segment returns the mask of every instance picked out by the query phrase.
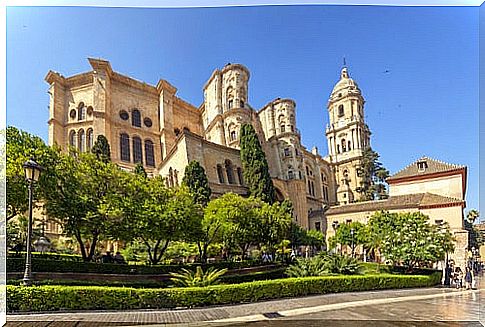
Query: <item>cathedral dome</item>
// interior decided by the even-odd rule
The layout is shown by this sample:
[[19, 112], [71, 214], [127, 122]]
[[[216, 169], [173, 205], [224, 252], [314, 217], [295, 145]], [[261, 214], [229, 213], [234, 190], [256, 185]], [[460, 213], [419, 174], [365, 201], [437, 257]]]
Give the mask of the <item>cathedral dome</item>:
[[331, 97], [335, 96], [340, 92], [344, 90], [351, 90], [355, 92], [360, 93], [360, 90], [357, 83], [351, 78], [349, 76], [348, 71], [346, 67], [343, 67], [341, 72], [340, 79], [336, 84], [333, 89]]

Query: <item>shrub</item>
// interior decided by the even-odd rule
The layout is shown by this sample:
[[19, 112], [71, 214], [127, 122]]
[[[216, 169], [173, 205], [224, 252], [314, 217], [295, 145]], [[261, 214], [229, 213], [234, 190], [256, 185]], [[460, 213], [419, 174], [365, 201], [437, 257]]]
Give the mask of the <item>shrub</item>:
[[[148, 280], [126, 281], [98, 280], [80, 280], [60, 279], [56, 280], [50, 279], [42, 279], [44, 280], [32, 281], [35, 286], [48, 285], [80, 286], [112, 286], [138, 288], [164, 288], [174, 284], [169, 280], [157, 281]], [[278, 268], [272, 270], [243, 274], [224, 275], [220, 277], [220, 284], [235, 284], [254, 281], [284, 278], [285, 276], [285, 268]], [[20, 279], [10, 279], [6, 281], [8, 285], [22, 285], [23, 281]]]
[[[56, 253], [44, 252], [45, 253], [37, 252], [32, 252], [32, 258], [39, 259], [57, 260], [68, 261], [74, 261], [81, 262], [83, 261], [82, 256], [73, 254]], [[25, 259], [26, 255], [26, 252], [20, 251], [22, 252], [14, 252], [10, 251], [9, 253], [8, 251], [8, 258], [16, 258]]]
[[438, 284], [441, 278], [441, 274], [436, 272], [428, 276], [416, 275], [376, 275], [336, 276], [292, 278], [227, 285], [219, 285], [204, 287], [174, 288], [158, 289], [142, 289], [92, 286], [88, 287], [68, 286], [36, 286], [28, 287], [7, 285], [7, 308], [8, 312], [17, 311], [46, 311], [69, 310], [109, 310], [190, 307], [209, 305], [216, 305], [257, 301], [270, 299], [350, 291], [360, 291], [396, 288], [432, 286]]
[[354, 274], [358, 274], [360, 271], [360, 266], [358, 260], [349, 256], [342, 255], [336, 254], [324, 254], [323, 258], [325, 262], [325, 267], [327, 271], [331, 273], [351, 275]]
[[301, 277], [318, 276], [322, 276], [327, 273], [326, 266], [326, 262], [320, 257], [313, 257], [309, 259], [298, 258], [295, 263], [294, 263], [287, 268], [286, 274], [291, 277]]
[[[34, 272], [62, 272], [85, 273], [127, 274], [167, 274], [171, 272], [179, 271], [183, 268], [194, 269], [202, 264], [194, 263], [195, 264], [162, 265], [137, 265], [115, 264], [87, 262], [83, 262], [43, 259], [32, 257], [32, 268]], [[242, 262], [226, 262], [208, 263], [204, 267], [213, 267], [216, 269], [239, 269], [259, 266], [263, 266], [262, 262], [254, 261], [244, 261]], [[22, 272], [25, 268], [25, 258], [7, 258], [7, 272]]]
[[208, 268], [208, 270], [204, 272], [201, 266], [197, 266], [195, 271], [190, 270], [186, 269], [182, 269], [182, 272], [178, 273], [171, 272], [170, 275], [172, 276], [171, 280], [175, 285], [183, 287], [200, 287], [214, 285], [218, 284], [220, 277], [227, 272], [227, 268], [223, 269]]

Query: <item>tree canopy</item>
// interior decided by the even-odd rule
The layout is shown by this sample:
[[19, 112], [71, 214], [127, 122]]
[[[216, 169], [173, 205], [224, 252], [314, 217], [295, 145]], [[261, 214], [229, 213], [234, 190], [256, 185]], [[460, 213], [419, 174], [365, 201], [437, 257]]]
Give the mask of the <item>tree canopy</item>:
[[194, 199], [195, 203], [197, 203], [205, 207], [208, 203], [210, 199], [211, 193], [207, 176], [204, 169], [197, 160], [193, 160], [186, 166], [182, 184], [187, 186]]
[[104, 135], [98, 135], [96, 140], [91, 150], [92, 153], [95, 154], [98, 159], [105, 163], [111, 161], [111, 154], [110, 147], [109, 143], [107, 139]]
[[249, 190], [249, 195], [259, 198], [265, 202], [271, 204], [276, 201], [275, 189], [269, 173], [269, 167], [267, 161], [256, 132], [251, 124], [244, 124], [241, 126], [240, 139], [240, 153], [243, 170], [243, 174], [244, 180]]
[[389, 176], [389, 172], [379, 161], [379, 154], [372, 150], [371, 146], [369, 146], [364, 149], [359, 170], [361, 181], [360, 185], [356, 191], [361, 194], [361, 200], [378, 200], [387, 198], [386, 180]]

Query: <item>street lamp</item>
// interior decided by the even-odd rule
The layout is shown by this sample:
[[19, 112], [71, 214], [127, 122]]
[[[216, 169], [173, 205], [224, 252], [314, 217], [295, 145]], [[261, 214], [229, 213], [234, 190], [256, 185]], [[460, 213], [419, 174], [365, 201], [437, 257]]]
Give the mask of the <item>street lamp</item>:
[[351, 236], [351, 256], [354, 257], [354, 231], [355, 233], [354, 228], [351, 228], [350, 232]]
[[31, 252], [32, 234], [32, 227], [33, 223], [32, 219], [33, 203], [33, 184], [38, 181], [43, 167], [38, 164], [38, 163], [31, 159], [24, 163], [23, 166], [25, 174], [25, 177], [28, 182], [29, 198], [29, 215], [28, 228], [26, 250], [27, 250], [25, 267], [25, 271], [23, 281], [24, 286], [30, 286], [32, 279], [32, 271], [31, 262], [32, 256]]
[[[338, 221], [333, 221], [332, 226], [332, 227], [334, 231], [334, 235], [336, 235], [336, 233], [338, 226], [339, 226]], [[337, 253], [337, 248], [338, 246], [336, 242], [335, 247], [335, 253]]]

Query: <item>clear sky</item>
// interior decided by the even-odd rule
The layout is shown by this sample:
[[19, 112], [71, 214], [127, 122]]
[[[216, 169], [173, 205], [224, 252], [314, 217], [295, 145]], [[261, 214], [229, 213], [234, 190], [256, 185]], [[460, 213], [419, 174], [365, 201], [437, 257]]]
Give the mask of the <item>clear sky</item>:
[[365, 115], [372, 134], [372, 147], [380, 153], [382, 163], [393, 173], [424, 155], [444, 161], [468, 166], [468, 209], [478, 207], [478, 7], [393, 7], [371, 6], [320, 6], [265, 6], [251, 7], [168, 9], [65, 7], [7, 8], [7, 125], [13, 125], [47, 139], [48, 102], [47, 85], [43, 79], [50, 68], [66, 76], [90, 70], [86, 57], [98, 57], [109, 60], [114, 70], [151, 84], [163, 77], [178, 88], [178, 96], [197, 106], [203, 101], [202, 87], [214, 69], [223, 67], [227, 62], [244, 64], [250, 69], [249, 102], [256, 109], [277, 97], [293, 98], [297, 104], [297, 124], [302, 134], [302, 142], [309, 148], [316, 144], [321, 154], [327, 153], [324, 129], [328, 121], [326, 103], [339, 74], [345, 55], [351, 76], [357, 81], [366, 99]]

